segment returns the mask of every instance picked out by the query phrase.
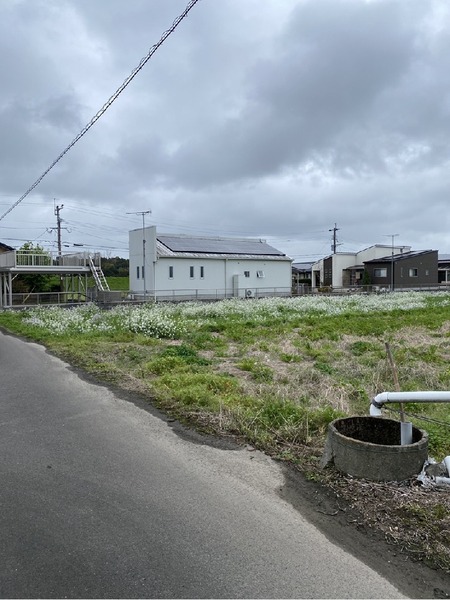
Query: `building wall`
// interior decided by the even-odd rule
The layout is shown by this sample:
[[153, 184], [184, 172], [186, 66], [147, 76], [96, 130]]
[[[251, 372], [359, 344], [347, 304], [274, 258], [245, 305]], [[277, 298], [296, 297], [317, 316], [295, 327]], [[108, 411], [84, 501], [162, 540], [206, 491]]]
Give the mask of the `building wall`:
[[450, 284], [450, 261], [446, 262], [441, 262], [439, 263], [438, 274], [438, 279], [439, 283], [448, 284]]
[[367, 261], [376, 259], [380, 258], [384, 258], [392, 255], [392, 253], [397, 254], [409, 252], [412, 248], [408, 246], [398, 246], [380, 245], [376, 244], [357, 253], [356, 258], [356, 264], [362, 264]]
[[[290, 294], [291, 286], [291, 260], [249, 259], [232, 259], [203, 257], [156, 257], [156, 227], [147, 227], [145, 231], [145, 281], [146, 293], [164, 297], [178, 295], [191, 291], [209, 293], [213, 296], [228, 295], [245, 295], [245, 290], [250, 290], [256, 295], [263, 295], [265, 289], [276, 288]], [[129, 232], [130, 284], [130, 292], [141, 295], [144, 291], [144, 279], [142, 275], [143, 255], [143, 229], [139, 229]], [[264, 273], [264, 277], [258, 277], [258, 270]], [[194, 273], [191, 277], [191, 267]], [[200, 275], [203, 267], [203, 277]]]
[[[336, 253], [318, 261], [312, 265], [312, 270], [313, 274], [312, 281], [312, 287], [319, 287], [319, 285], [330, 286], [334, 288], [339, 288], [345, 285], [344, 271], [350, 267], [363, 264], [366, 261], [389, 256], [392, 252], [392, 245], [374, 245], [356, 253]], [[393, 246], [394, 253], [406, 252], [410, 250], [410, 246]], [[316, 279], [319, 279], [319, 284]]]
[[[146, 291], [154, 290], [155, 284], [156, 243], [156, 227], [152, 226], [144, 229], [137, 229], [129, 232], [129, 280], [130, 290], [136, 293], [144, 293], [144, 278]], [[144, 265], [144, 239], [145, 241], [145, 267], [143, 276], [142, 268]]]
[[[438, 251], [432, 251], [428, 253], [421, 254], [408, 258], [401, 259], [394, 262], [394, 286], [398, 287], [413, 288], [419, 286], [438, 285]], [[365, 264], [371, 279], [372, 284], [390, 288], [392, 281], [391, 270], [392, 264], [389, 260], [384, 262]], [[375, 269], [386, 269], [386, 277], [375, 276]]]

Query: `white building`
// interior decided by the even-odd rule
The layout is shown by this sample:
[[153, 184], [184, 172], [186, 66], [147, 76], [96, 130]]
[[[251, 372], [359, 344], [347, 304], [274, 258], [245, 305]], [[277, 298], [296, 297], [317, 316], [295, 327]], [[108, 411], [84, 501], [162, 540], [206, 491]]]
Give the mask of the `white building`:
[[291, 259], [281, 252], [267, 244], [264, 240], [197, 236], [173, 234], [158, 234], [154, 226], [129, 231], [130, 287], [131, 296], [141, 299], [145, 297], [164, 300], [177, 299], [210, 299], [232, 297], [286, 296], [291, 294]]
[[335, 289], [346, 287], [356, 286], [361, 284], [364, 270], [364, 262], [381, 258], [394, 254], [399, 254], [409, 252], [412, 248], [409, 246], [397, 246], [376, 244], [358, 252], [338, 252], [321, 259], [312, 265], [312, 288], [316, 289], [320, 287], [331, 287]]

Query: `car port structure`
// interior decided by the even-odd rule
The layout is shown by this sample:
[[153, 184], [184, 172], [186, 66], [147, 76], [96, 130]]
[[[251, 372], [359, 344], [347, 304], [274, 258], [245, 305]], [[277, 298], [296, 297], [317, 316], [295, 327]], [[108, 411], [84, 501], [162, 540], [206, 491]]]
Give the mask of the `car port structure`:
[[[88, 290], [88, 277], [93, 277], [96, 285], [96, 290], [108, 292], [109, 288], [101, 268], [101, 258], [99, 253], [92, 254], [86, 253], [74, 253], [68, 254], [47, 252], [39, 253], [23, 250], [11, 250], [0, 254], [0, 308], [9, 308], [16, 306], [43, 304], [56, 304], [85, 302], [93, 299]], [[61, 283], [60, 291], [51, 292], [25, 293], [14, 293], [14, 280], [20, 275], [37, 275], [35, 274], [59, 276]]]

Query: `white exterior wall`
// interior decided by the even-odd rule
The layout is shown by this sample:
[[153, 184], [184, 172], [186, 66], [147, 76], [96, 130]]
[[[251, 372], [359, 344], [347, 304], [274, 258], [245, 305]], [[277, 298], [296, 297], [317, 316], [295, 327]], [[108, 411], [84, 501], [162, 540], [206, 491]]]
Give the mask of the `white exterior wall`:
[[[291, 260], [281, 261], [259, 260], [242, 260], [218, 258], [201, 258], [161, 257], [157, 260], [156, 269], [156, 285], [157, 295], [164, 296], [169, 292], [175, 295], [196, 291], [210, 294], [215, 297], [236, 295], [245, 296], [245, 290], [251, 290], [253, 295], [263, 295], [265, 290], [270, 291], [270, 288], [277, 288], [280, 293], [289, 293], [291, 288]], [[257, 277], [258, 270], [264, 272], [264, 277]], [[170, 278], [170, 267], [173, 267], [173, 278]], [[195, 275], [191, 278], [191, 267], [192, 267]], [[203, 279], [201, 275], [201, 267], [203, 267]], [[244, 276], [247, 270], [249, 277]], [[236, 280], [238, 289], [236, 291]]]
[[393, 251], [395, 255], [403, 252], [407, 252], [411, 250], [411, 247], [407, 246], [400, 246], [376, 245], [368, 248], [357, 253], [357, 264], [362, 264], [367, 261], [377, 259], [383, 258], [391, 255]]
[[332, 287], [337, 288], [342, 287], [343, 283], [343, 270], [354, 265], [355, 265], [355, 260], [357, 256], [355, 253], [347, 253], [343, 254], [337, 254], [333, 255], [332, 278]]
[[[145, 238], [145, 285], [146, 291], [152, 292], [155, 288], [155, 271], [154, 267], [156, 260], [156, 227], [152, 226], [144, 229], [137, 229], [129, 232], [129, 280], [130, 290], [135, 293], [144, 293], [144, 278], [142, 275], [142, 268], [144, 261], [144, 255], [143, 242]], [[137, 276], [137, 267], [139, 267], [139, 279]]]

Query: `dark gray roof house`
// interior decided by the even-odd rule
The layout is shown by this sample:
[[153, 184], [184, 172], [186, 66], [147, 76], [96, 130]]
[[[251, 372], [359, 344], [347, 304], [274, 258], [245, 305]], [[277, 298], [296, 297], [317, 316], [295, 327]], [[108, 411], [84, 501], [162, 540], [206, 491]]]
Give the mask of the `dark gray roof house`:
[[423, 287], [434, 286], [438, 284], [438, 250], [421, 250], [419, 251], [411, 251], [395, 254], [381, 258], [365, 261], [364, 266], [370, 277], [371, 284], [385, 287], [410, 289]]

